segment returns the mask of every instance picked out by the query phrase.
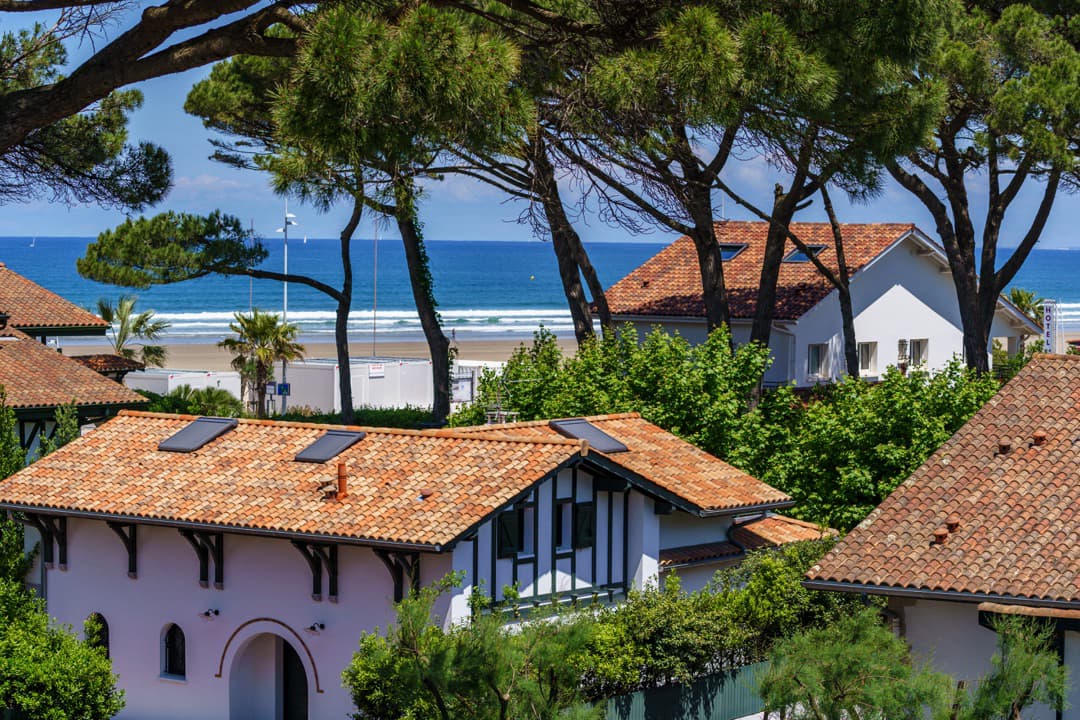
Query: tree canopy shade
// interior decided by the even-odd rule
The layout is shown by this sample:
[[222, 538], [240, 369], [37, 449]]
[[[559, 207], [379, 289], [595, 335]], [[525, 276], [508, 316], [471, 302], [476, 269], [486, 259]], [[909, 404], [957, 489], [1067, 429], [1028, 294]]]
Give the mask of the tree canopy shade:
[[166, 284], [205, 276], [212, 273], [231, 274], [250, 274], [258, 278], [256, 267], [267, 255], [261, 244], [248, 242], [248, 235], [237, 218], [215, 212], [206, 217], [168, 212], [149, 218], [129, 219], [115, 229], [103, 232], [87, 248], [85, 256], [77, 260], [77, 269], [82, 276], [96, 281], [127, 287], [143, 289], [158, 284]]
[[[233, 166], [265, 170], [277, 165], [278, 155], [288, 147], [288, 139], [281, 136], [272, 120], [273, 101], [279, 85], [287, 79], [292, 68], [292, 58], [272, 58], [252, 56], [241, 56], [216, 64], [208, 78], [195, 84], [185, 102], [185, 111], [202, 118], [204, 126], [221, 135], [210, 140], [216, 149], [211, 158]], [[338, 366], [344, 368], [349, 367], [348, 319], [353, 297], [351, 241], [363, 215], [365, 187], [362, 168], [354, 168], [345, 160], [321, 156], [279, 165], [288, 175], [274, 175], [279, 191], [295, 191], [324, 211], [341, 198], [351, 202], [352, 211], [339, 236], [339, 247], [343, 276], [342, 285], [327, 295], [336, 302], [335, 341]], [[353, 402], [351, 373], [343, 372], [338, 375], [343, 423], [353, 422]], [[320, 289], [325, 286], [306, 275], [307, 284]], [[274, 29], [277, 34], [287, 34], [285, 30]]]
[[[713, 193], [727, 164], [744, 149], [767, 149], [780, 137], [797, 152], [782, 161], [795, 167], [797, 184], [803, 185], [813, 156], [841, 143], [849, 135], [868, 135], [868, 100], [888, 95], [900, 68], [909, 68], [930, 45], [937, 2], [883, 3], [854, 0], [810, 7], [798, 4], [712, 3], [680, 7], [658, 16], [654, 43], [602, 55], [565, 91], [573, 104], [556, 120], [562, 149], [572, 162], [584, 166], [597, 182], [594, 188], [608, 217], [633, 227], [642, 222], [659, 225], [691, 237], [697, 247], [707, 324], [710, 330], [729, 320], [721, 257], [714, 230]], [[895, 116], [891, 133], [879, 133], [876, 140], [902, 138]], [[893, 110], [904, 103], [896, 96], [884, 106]], [[796, 193], [783, 201], [794, 208], [801, 200]], [[799, 153], [799, 138], [809, 138], [809, 149]], [[857, 153], [836, 152], [835, 158], [853, 158]]]
[[[908, 80], [913, 84], [941, 86], [947, 95], [946, 109], [932, 133], [917, 151], [885, 163], [891, 176], [926, 207], [934, 219], [936, 231], [947, 253], [964, 331], [964, 351], [967, 364], [981, 371], [987, 370], [990, 333], [998, 297], [1015, 276], [1042, 233], [1059, 189], [1075, 185], [1080, 116], [1080, 59], [1074, 17], [1056, 14], [1062, 6], [1053, 3], [993, 2], [962, 3], [950, 1], [941, 19], [947, 38]], [[1013, 252], [999, 255], [999, 241], [1006, 215], [1023, 188], [1034, 186], [1040, 200], [1016, 237], [1005, 240]], [[987, 204], [980, 233], [972, 204], [972, 194], [986, 192]]]
[[418, 178], [438, 175], [435, 164], [448, 148], [462, 145], [476, 150], [497, 149], [509, 138], [517, 138], [529, 116], [530, 105], [513, 84], [519, 61], [517, 47], [498, 35], [474, 29], [469, 16], [419, 3], [390, 22], [366, 11], [337, 6], [324, 12], [303, 44], [287, 91], [280, 94], [273, 118], [289, 146], [267, 163], [286, 187], [293, 178], [301, 178], [307, 187], [313, 169], [330, 164], [347, 166], [363, 181], [364, 203], [396, 221], [403, 241], [413, 295], [432, 360], [434, 394], [433, 420], [440, 423], [449, 415], [450, 344], [441, 328], [419, 217]]
[[[160, 199], [171, 185], [171, 163], [163, 149], [149, 143], [132, 146], [127, 144], [126, 124], [129, 113], [141, 105], [142, 95], [137, 90], [105, 94], [90, 105], [25, 134], [18, 142], [0, 152], [0, 203], [46, 197], [51, 200], [65, 202], [96, 202], [104, 205], [139, 209]], [[62, 13], [53, 26], [36, 23], [28, 29], [0, 31], [0, 118], [10, 109], [7, 103], [13, 97], [50, 83], [62, 82], [60, 71], [68, 58], [60, 36], [75, 31], [69, 25], [73, 20]], [[7, 130], [0, 119], [0, 136]]]

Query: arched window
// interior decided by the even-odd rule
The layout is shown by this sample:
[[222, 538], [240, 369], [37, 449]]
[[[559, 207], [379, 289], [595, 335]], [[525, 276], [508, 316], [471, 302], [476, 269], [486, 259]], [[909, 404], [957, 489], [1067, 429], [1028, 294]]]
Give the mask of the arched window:
[[99, 613], [95, 612], [88, 617], [84, 627], [87, 643], [92, 646], [104, 649], [106, 657], [110, 657], [110, 648], [109, 627], [105, 618]]
[[184, 633], [178, 625], [172, 623], [165, 632], [163, 640], [163, 655], [162, 670], [163, 674], [182, 678], [186, 676], [185, 643]]

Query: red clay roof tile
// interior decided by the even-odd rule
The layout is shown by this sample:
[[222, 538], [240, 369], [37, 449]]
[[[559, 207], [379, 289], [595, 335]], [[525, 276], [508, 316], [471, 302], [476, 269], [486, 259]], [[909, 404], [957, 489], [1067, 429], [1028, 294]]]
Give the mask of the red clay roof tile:
[[[1080, 356], [1037, 355], [1031, 362], [807, 574], [811, 581], [873, 587], [887, 595], [889, 590], [931, 590], [962, 594], [978, 594], [1023, 600], [1080, 605], [1080, 482], [1076, 481], [1080, 458]], [[933, 543], [933, 536], [954, 514], [960, 522], [941, 545]], [[1010, 439], [1013, 450], [1002, 455], [997, 445], [1000, 438]], [[1043, 445], [1033, 443], [1037, 430], [1047, 433]]]
[[[613, 313], [623, 315], [704, 317], [700, 271], [693, 241], [684, 235], [607, 290], [607, 301]], [[754, 314], [767, 233], [767, 224], [763, 222], [723, 221], [716, 223], [717, 241], [724, 244], [746, 244], [747, 248], [730, 260], [722, 262], [731, 316], [735, 318], [752, 318]], [[779, 320], [796, 320], [827, 296], [834, 289], [810, 262], [790, 263], [782, 263], [778, 284], [775, 317]], [[916, 226], [909, 224], [843, 224], [845, 258], [851, 274], [859, 270]], [[807, 244], [825, 246], [818, 257], [834, 271], [838, 267], [831, 227], [826, 223], [796, 223], [791, 226], [794, 233]], [[796, 249], [789, 240], [784, 255]]]
[[41, 330], [67, 328], [86, 328], [89, 334], [103, 334], [109, 326], [103, 319], [35, 283], [0, 263], [0, 311], [10, 314], [9, 326], [24, 330], [30, 329]]
[[133, 407], [145, 404], [145, 399], [127, 387], [92, 370], [16, 330], [9, 328], [0, 333], [0, 384], [5, 388], [7, 404], [15, 409], [50, 408], [73, 402], [79, 406], [112, 406]]
[[[793, 504], [789, 496], [641, 418], [637, 412], [584, 418], [606, 433], [627, 446], [628, 451], [601, 455], [609, 461], [639, 475], [705, 511], [733, 511], [765, 505], [788, 505]], [[458, 428], [440, 432], [475, 433], [505, 437], [525, 437], [554, 438], [562, 436], [549, 426], [548, 420]]]

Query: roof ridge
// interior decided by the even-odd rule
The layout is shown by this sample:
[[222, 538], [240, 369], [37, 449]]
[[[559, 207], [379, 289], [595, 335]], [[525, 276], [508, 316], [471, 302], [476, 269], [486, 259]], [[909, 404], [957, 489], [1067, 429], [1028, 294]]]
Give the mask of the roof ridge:
[[[234, 418], [241, 424], [246, 425], [302, 429], [339, 430], [417, 437], [440, 437], [444, 438], [554, 445], [575, 445], [587, 450], [587, 442], [579, 440], [564, 438], [510, 437], [501, 436], [494, 433], [481, 433], [459, 432], [451, 428], [444, 428], [429, 430], [417, 430], [401, 428], [390, 428], [356, 425], [347, 425], [251, 418]], [[140, 417], [171, 420], [194, 421], [203, 416], [184, 414], [131, 410], [122, 410], [117, 414], [132, 417]]]
[[555, 418], [511, 422], [488, 425], [481, 425], [463, 426], [452, 430], [465, 433], [482, 432], [486, 429], [497, 428], [505, 428], [509, 429], [537, 427], [547, 425], [556, 421], [578, 419], [593, 422], [600, 422], [613, 420], [641, 418], [640, 412], [635, 411], [587, 416], [570, 416]]

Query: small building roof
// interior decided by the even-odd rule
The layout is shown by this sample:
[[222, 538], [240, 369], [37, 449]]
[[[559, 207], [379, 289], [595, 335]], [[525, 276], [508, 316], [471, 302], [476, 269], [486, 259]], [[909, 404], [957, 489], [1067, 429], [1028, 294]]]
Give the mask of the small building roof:
[[71, 355], [70, 359], [98, 373], [111, 373], [140, 371], [145, 369], [145, 364], [139, 361], [119, 355], [110, 353], [103, 354]]
[[104, 335], [109, 325], [99, 317], [19, 274], [0, 261], [0, 311], [10, 315], [8, 325], [32, 335], [47, 334], [51, 335], [66, 334]]
[[[764, 507], [788, 507], [794, 503], [789, 496], [649, 422], [635, 412], [582, 418], [628, 447], [625, 452], [595, 453], [613, 463], [673, 492], [706, 513], [728, 514]], [[512, 437], [556, 438], [563, 436], [546, 420], [469, 427], [452, 429], [456, 433], [481, 433]]]
[[808, 573], [808, 587], [972, 601], [986, 600], [1071, 609], [1080, 608], [1080, 482], [1076, 481], [1080, 458], [1080, 356], [1036, 355], [1027, 366]]
[[659, 556], [659, 566], [665, 570], [696, 565], [741, 559], [747, 551], [778, 547], [785, 544], [810, 540], [816, 540], [826, 536], [835, 536], [837, 531], [782, 515], [766, 514], [734, 525], [729, 532], [730, 541], [711, 542], [661, 549]]
[[145, 399], [127, 387], [92, 370], [16, 330], [9, 328], [0, 333], [0, 384], [5, 388], [7, 405], [17, 410], [49, 409], [72, 402], [77, 406], [136, 407], [145, 404]]
[[[603, 427], [625, 439], [631, 450], [619, 455], [620, 463], [638, 451], [645, 455], [661, 451], [642, 449], [650, 442], [666, 446], [667, 467], [641, 476], [652, 467], [640, 457], [633, 471], [590, 449], [587, 442], [544, 432], [507, 433], [505, 428], [423, 431], [349, 427], [240, 419], [235, 427], [192, 452], [165, 452], [158, 445], [197, 419], [189, 416], [127, 411], [0, 483], [0, 507], [110, 519], [214, 527], [236, 532], [328, 538], [365, 544], [400, 545], [437, 551], [455, 543], [498, 509], [525, 496], [536, 483], [563, 467], [582, 462], [595, 472], [622, 476], [630, 484], [695, 508], [688, 494], [712, 507], [732, 501], [732, 483], [717, 474], [695, 475], [708, 465], [693, 447], [634, 417], [616, 416]], [[364, 431], [363, 438], [326, 463], [296, 462], [296, 455], [329, 430]], [[748, 476], [736, 483], [745, 502], [791, 504], [785, 495]], [[338, 463], [345, 463], [347, 492], [343, 498], [326, 499], [322, 489], [337, 478]], [[636, 427], [635, 434], [610, 425]]]
[[761, 517], [738, 523], [731, 530], [731, 538], [748, 550], [781, 546], [790, 543], [818, 539], [839, 534], [836, 530], [822, 527], [813, 523], [781, 515], [766, 515]]
[[[684, 317], [704, 317], [700, 269], [694, 244], [690, 237], [683, 235], [607, 290], [606, 297], [612, 313], [622, 315]], [[764, 222], [720, 221], [715, 224], [718, 244], [746, 246], [731, 259], [722, 263], [731, 317], [748, 319], [754, 316], [767, 235], [768, 224]], [[826, 297], [834, 288], [810, 262], [784, 262], [781, 266], [777, 289], [775, 316], [777, 320], [796, 320]], [[864, 267], [907, 234], [917, 229], [910, 223], [842, 224], [846, 262], [851, 275]], [[835, 272], [838, 266], [831, 226], [827, 223], [793, 223], [790, 229], [807, 244], [824, 246], [817, 257]], [[785, 246], [785, 256], [797, 249], [789, 240]]]

